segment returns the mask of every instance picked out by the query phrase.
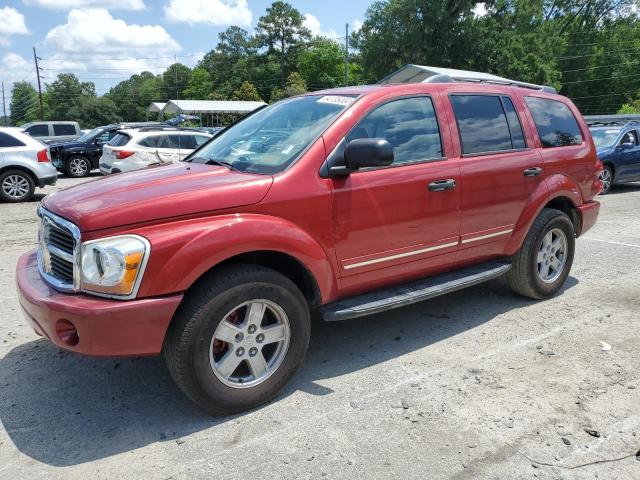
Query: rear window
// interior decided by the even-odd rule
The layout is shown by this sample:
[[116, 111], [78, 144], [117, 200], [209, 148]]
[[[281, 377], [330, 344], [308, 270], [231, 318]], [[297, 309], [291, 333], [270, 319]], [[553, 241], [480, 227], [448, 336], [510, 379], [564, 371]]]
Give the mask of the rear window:
[[138, 145], [150, 148], [158, 148], [160, 145], [160, 140], [164, 137], [158, 136], [150, 136], [148, 137], [141, 139], [143, 140], [138, 141]]
[[70, 124], [55, 124], [53, 125], [54, 135], [59, 136], [63, 136], [74, 135], [76, 134], [76, 130], [74, 125]]
[[171, 135], [170, 138], [173, 148], [196, 149], [197, 145], [195, 139], [193, 135]]
[[49, 136], [49, 129], [47, 124], [41, 124], [37, 125], [34, 125], [27, 128], [26, 131], [28, 134], [34, 137], [45, 136]]
[[[473, 154], [512, 150], [522, 144], [521, 142], [512, 142], [509, 124], [500, 97], [495, 95], [463, 95], [455, 94], [450, 96], [451, 102], [457, 122], [464, 154]], [[517, 129], [514, 137], [519, 138]], [[519, 139], [523, 136], [520, 128]]]
[[540, 138], [544, 148], [561, 147], [581, 144], [583, 139], [579, 126], [573, 114], [567, 105], [558, 101], [536, 97], [525, 97], [525, 100], [530, 110]]
[[208, 141], [211, 138], [206, 136], [200, 135], [195, 135], [194, 137], [198, 147], [202, 145]]
[[0, 131], [0, 148], [15, 147], [25, 146], [25, 144], [21, 141], [9, 134]]
[[122, 133], [117, 133], [107, 144], [114, 147], [118, 147], [126, 145], [130, 140], [131, 139], [129, 135]]

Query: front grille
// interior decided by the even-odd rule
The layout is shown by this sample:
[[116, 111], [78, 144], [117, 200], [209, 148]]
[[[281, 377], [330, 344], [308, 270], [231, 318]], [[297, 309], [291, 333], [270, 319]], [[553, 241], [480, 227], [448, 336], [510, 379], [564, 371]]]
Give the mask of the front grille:
[[76, 267], [80, 244], [80, 233], [78, 228], [72, 223], [45, 210], [41, 207], [38, 212], [41, 218], [39, 237], [38, 262], [42, 276], [53, 287], [63, 291], [76, 291]]

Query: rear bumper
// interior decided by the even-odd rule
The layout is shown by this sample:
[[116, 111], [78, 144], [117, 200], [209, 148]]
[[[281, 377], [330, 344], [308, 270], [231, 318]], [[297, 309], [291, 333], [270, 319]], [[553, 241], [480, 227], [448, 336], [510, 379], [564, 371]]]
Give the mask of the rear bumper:
[[38, 271], [35, 250], [21, 256], [18, 262], [16, 276], [19, 300], [26, 317], [36, 332], [61, 348], [84, 354], [98, 356], [133, 356], [154, 355], [160, 353], [167, 328], [182, 298], [182, 294], [169, 296], [128, 301], [109, 300], [82, 294], [67, 294], [56, 291], [43, 281]]
[[591, 201], [583, 204], [578, 207], [580, 214], [580, 231], [578, 232], [578, 236], [583, 234], [596, 224], [599, 213], [600, 207], [600, 203], [597, 201]]
[[57, 181], [58, 177], [57, 171], [56, 174], [51, 176], [38, 178], [38, 188], [42, 188], [46, 186], [55, 185]]

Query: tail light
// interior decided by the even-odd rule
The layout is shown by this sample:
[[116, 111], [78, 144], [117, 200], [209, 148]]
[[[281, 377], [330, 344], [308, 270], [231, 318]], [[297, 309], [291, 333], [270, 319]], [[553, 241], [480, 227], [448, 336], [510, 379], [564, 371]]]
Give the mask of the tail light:
[[115, 154], [117, 159], [124, 159], [133, 155], [135, 152], [132, 151], [118, 150], [114, 152], [116, 153]]
[[51, 160], [48, 149], [44, 149], [42, 150], [37, 152], [37, 159], [39, 163], [41, 163], [50, 162]]

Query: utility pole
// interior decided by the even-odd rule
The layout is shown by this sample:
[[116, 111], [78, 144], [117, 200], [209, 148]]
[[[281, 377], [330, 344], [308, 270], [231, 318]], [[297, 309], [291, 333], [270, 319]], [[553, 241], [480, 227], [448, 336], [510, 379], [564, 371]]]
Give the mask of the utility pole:
[[6, 108], [5, 93], [4, 86], [4, 82], [2, 82], [2, 93], [3, 113], [4, 121], [3, 126], [7, 127], [6, 126], [8, 125], [7, 120]]
[[44, 119], [43, 106], [40, 71], [38, 64], [39, 57], [37, 57], [36, 52], [35, 45], [33, 48], [34, 59], [38, 86], [39, 99], [40, 111], [40, 120]]
[[348, 71], [349, 57], [348, 59], [349, 53], [349, 24], [347, 23], [345, 27], [345, 86], [348, 86]]

